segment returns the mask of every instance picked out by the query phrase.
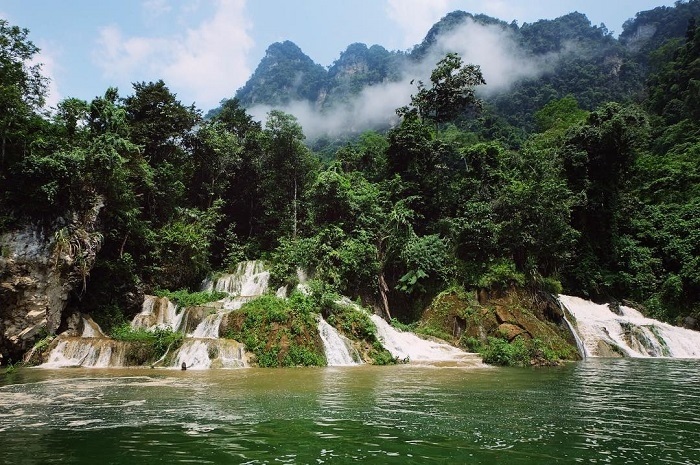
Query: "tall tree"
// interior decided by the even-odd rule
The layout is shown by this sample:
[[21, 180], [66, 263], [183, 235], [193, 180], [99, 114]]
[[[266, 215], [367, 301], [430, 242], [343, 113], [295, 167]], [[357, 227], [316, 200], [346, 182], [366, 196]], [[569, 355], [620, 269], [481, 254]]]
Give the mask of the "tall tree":
[[486, 84], [478, 65], [464, 64], [462, 58], [456, 53], [449, 53], [438, 62], [430, 77], [432, 87], [427, 87], [422, 81], [418, 81], [418, 93], [412, 97], [412, 106], [416, 107], [421, 117], [433, 121], [438, 126], [443, 123], [451, 121], [470, 107], [477, 109], [481, 106], [480, 100], [476, 98], [475, 92], [476, 86]]
[[28, 153], [32, 138], [31, 134], [36, 126], [41, 124], [36, 113], [44, 104], [47, 80], [41, 75], [41, 64], [30, 65], [31, 61], [39, 53], [39, 49], [28, 39], [29, 31], [9, 24], [7, 20], [0, 18], [0, 184], [5, 185], [5, 197], [10, 196], [13, 189], [20, 186], [7, 176], [13, 165], [21, 160], [24, 155]]
[[308, 185], [315, 165], [311, 152], [302, 144], [305, 137], [302, 129], [294, 116], [277, 110], [269, 112], [264, 132], [267, 179], [265, 196], [268, 200], [267, 211], [268, 219], [282, 215], [280, 219], [273, 222], [278, 224], [273, 229], [277, 234], [288, 235], [292, 238], [296, 238], [298, 233], [300, 210], [300, 199]]

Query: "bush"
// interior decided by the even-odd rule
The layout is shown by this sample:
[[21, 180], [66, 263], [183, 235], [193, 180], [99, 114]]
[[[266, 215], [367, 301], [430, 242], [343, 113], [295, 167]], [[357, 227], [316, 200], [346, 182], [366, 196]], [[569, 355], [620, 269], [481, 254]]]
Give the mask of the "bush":
[[181, 308], [200, 306], [207, 303], [223, 299], [229, 295], [225, 292], [218, 291], [210, 292], [205, 291], [199, 292], [191, 292], [185, 289], [176, 291], [160, 290], [161, 289], [155, 291], [155, 295], [167, 298], [176, 304]]
[[485, 345], [471, 337], [463, 341], [463, 345], [477, 350], [482, 356], [484, 362], [492, 365], [509, 366], [548, 365], [556, 364], [563, 359], [571, 360], [575, 358], [572, 348], [565, 346], [557, 348], [552, 346], [552, 344], [537, 338], [530, 340], [526, 340], [521, 337], [517, 337], [510, 343], [502, 338], [490, 337]]
[[165, 355], [169, 348], [174, 349], [180, 347], [185, 337], [183, 333], [173, 331], [168, 328], [157, 328], [152, 331], [142, 328], [134, 329], [127, 322], [112, 329], [110, 336], [114, 339], [120, 341], [124, 341], [133, 343], [130, 347], [127, 356], [128, 362], [139, 365], [150, 361], [154, 361]]
[[489, 266], [488, 270], [482, 275], [477, 284], [483, 288], [505, 290], [514, 286], [524, 286], [525, 282], [525, 275], [517, 271], [515, 265], [512, 261], [501, 260]]
[[483, 349], [482, 355], [484, 363], [502, 366], [523, 366], [529, 361], [528, 352], [524, 340], [518, 336], [512, 343], [508, 343], [505, 339], [490, 337], [487, 344]]
[[297, 292], [287, 300], [270, 295], [261, 296], [243, 305], [233, 317], [225, 337], [239, 341], [245, 344], [247, 350], [254, 354], [259, 367], [301, 366], [324, 366], [326, 361], [318, 331], [316, 318], [314, 314], [313, 300], [309, 297]]

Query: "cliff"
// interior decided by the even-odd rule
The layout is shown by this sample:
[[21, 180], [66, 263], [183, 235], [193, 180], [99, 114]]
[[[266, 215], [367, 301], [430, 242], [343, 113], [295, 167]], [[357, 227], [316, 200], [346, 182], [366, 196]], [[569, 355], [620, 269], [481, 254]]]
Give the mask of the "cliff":
[[38, 339], [55, 333], [66, 319], [65, 311], [71, 292], [84, 290], [85, 281], [102, 244], [102, 235], [97, 231], [98, 215], [103, 206], [102, 200], [98, 199], [89, 211], [60, 219], [49, 225], [35, 224], [25, 224], [0, 235], [0, 362], [21, 361], [22, 354], [31, 348]]

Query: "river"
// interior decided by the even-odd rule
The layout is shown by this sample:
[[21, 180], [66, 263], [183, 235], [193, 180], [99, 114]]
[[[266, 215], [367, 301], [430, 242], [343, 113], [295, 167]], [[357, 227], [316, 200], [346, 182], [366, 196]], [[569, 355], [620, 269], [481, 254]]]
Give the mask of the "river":
[[256, 464], [270, 463], [491, 464], [560, 464], [583, 463], [628, 464], [700, 464], [700, 364], [696, 361], [665, 359], [591, 359], [557, 368], [480, 368], [476, 369], [434, 368], [420, 366], [213, 370], [185, 371], [158, 369], [19, 369], [0, 377], [0, 462], [11, 464], [57, 464], [239, 463]]

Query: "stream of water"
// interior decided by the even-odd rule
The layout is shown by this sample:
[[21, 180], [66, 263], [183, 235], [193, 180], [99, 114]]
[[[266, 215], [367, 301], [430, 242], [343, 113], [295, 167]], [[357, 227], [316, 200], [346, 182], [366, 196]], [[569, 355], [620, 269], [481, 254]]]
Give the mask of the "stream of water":
[[387, 367], [360, 366], [337, 368], [178, 371], [161, 369], [21, 369], [0, 378], [0, 438], [2, 463], [25, 464], [62, 463], [66, 464], [235, 463], [260, 464], [274, 463], [499, 464], [560, 464], [583, 463], [628, 464], [700, 464], [700, 367], [696, 360], [648, 359], [589, 359], [558, 368], [536, 369], [475, 368], [434, 368], [406, 365]]

